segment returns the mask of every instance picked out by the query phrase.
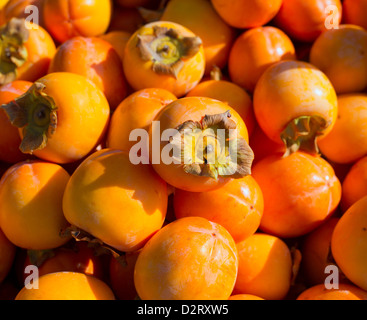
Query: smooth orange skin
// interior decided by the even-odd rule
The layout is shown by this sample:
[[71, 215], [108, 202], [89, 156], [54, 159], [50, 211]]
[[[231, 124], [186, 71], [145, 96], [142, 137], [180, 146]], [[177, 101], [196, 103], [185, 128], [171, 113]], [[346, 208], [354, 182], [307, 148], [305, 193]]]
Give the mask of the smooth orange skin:
[[106, 283], [95, 277], [81, 273], [73, 272], [54, 272], [56, 273], [45, 274], [38, 279], [38, 289], [32, 288], [28, 290], [25, 286], [17, 295], [15, 300], [116, 300], [111, 289]]
[[356, 202], [342, 215], [334, 229], [331, 240], [331, 251], [337, 264], [347, 278], [356, 285], [362, 289], [367, 291], [367, 258], [366, 254], [367, 246], [367, 196], [366, 196]]
[[111, 109], [115, 109], [119, 104], [127, 95], [127, 86], [121, 60], [117, 52], [110, 43], [97, 37], [80, 37], [78, 36], [64, 42], [59, 46], [55, 55], [50, 64], [48, 73], [59, 72], [67, 72], [79, 74], [92, 81], [105, 95], [110, 105]]
[[266, 300], [262, 298], [254, 295], [248, 294], [235, 294], [231, 296], [230, 297], [228, 300]]
[[106, 141], [107, 147], [117, 149], [128, 151], [138, 142], [134, 141], [130, 141], [130, 135], [133, 130], [138, 129], [143, 129], [148, 132], [151, 124], [157, 114], [168, 104], [177, 99], [172, 93], [167, 90], [159, 88], [148, 88], [146, 89], [138, 90], [124, 99], [116, 109], [112, 115]]
[[[28, 157], [20, 151], [19, 148], [21, 141], [19, 134], [18, 129], [11, 124], [9, 119], [4, 110], [0, 110], [0, 160], [9, 163], [16, 163], [24, 160]], [[13, 100], [26, 92], [31, 86], [33, 82], [17, 80], [10, 83], [4, 85], [0, 87], [0, 105], [7, 103]]]
[[252, 175], [259, 185], [263, 193], [264, 199], [264, 210], [260, 226], [262, 231], [284, 238], [298, 237], [307, 234], [322, 224], [327, 218], [331, 216], [339, 204], [341, 196], [341, 185], [332, 168], [329, 163], [319, 156], [313, 156], [306, 153], [297, 152], [283, 158], [282, 154], [271, 155], [262, 159], [253, 166], [252, 171]]
[[5, 235], [1, 229], [0, 230], [0, 284], [2, 283], [9, 273], [12, 267], [14, 260], [16, 252], [16, 246], [11, 242], [9, 240]]
[[317, 38], [312, 47], [310, 53], [310, 63], [317, 67], [327, 75], [334, 87], [337, 94], [353, 93], [363, 91], [367, 86], [367, 31], [359, 27], [352, 25], [341, 25], [339, 29], [327, 30]]
[[339, 219], [338, 217], [332, 217], [310, 233], [306, 235], [302, 242], [302, 246], [301, 250], [302, 256], [301, 267], [302, 273], [310, 286], [320, 284], [324, 284], [325, 280], [328, 275], [325, 271], [325, 268], [329, 265], [334, 265], [329, 259], [331, 240], [332, 233]]
[[104, 149], [89, 156], [77, 169], [72, 175], [64, 193], [63, 204], [64, 214], [69, 223], [89, 233], [114, 248], [123, 252], [130, 252], [140, 249], [152, 235], [162, 227], [167, 209], [168, 196], [166, 183], [155, 173], [151, 166], [145, 165], [133, 165], [130, 161], [128, 153], [119, 150], [109, 149]]
[[243, 241], [237, 244], [237, 247], [239, 259], [238, 274], [233, 294], [241, 294], [245, 293], [257, 296], [267, 300], [280, 300], [284, 298], [290, 289], [292, 274], [292, 260], [290, 251], [284, 241], [274, 236], [267, 234], [256, 233]]
[[110, 260], [109, 269], [109, 279], [110, 285], [117, 299], [122, 300], [135, 300], [137, 296], [134, 281], [134, 272], [136, 261], [140, 252], [139, 250], [134, 252], [126, 253], [125, 256], [126, 262], [126, 266], [122, 265], [115, 257], [111, 256]]
[[343, 18], [342, 16], [343, 23], [357, 25], [362, 27], [367, 30], [367, 22], [365, 18], [367, 15], [367, 1], [365, 0], [344, 0], [343, 3]]
[[57, 42], [62, 43], [71, 38], [77, 36], [91, 37], [100, 35], [105, 33], [110, 23], [112, 11], [112, 1], [108, 0], [44, 0], [43, 11], [43, 15], [45, 26], [52, 36]]
[[125, 31], [121, 31], [115, 30], [117, 31], [110, 31], [98, 37], [110, 43], [115, 50], [118, 54], [122, 63], [123, 59], [126, 45], [132, 34], [129, 32]]
[[185, 217], [199, 216], [221, 225], [231, 234], [236, 243], [240, 242], [255, 233], [259, 227], [264, 205], [262, 192], [259, 186], [252, 176], [247, 176], [243, 178], [232, 180], [222, 187], [213, 191], [203, 192], [187, 192], [179, 189], [175, 189], [174, 196], [174, 211], [177, 219]]
[[[34, 155], [44, 160], [64, 164], [73, 162], [81, 159], [87, 156], [100, 142], [106, 132], [109, 121], [110, 109], [108, 102], [101, 90], [89, 80], [83, 76], [71, 73], [58, 72], [49, 74], [37, 81], [45, 85], [44, 93], [45, 93], [53, 98], [57, 107], [57, 115], [58, 119], [56, 131], [48, 140], [45, 148], [34, 151]], [[22, 130], [20, 132], [22, 136]]]
[[238, 112], [238, 113], [244, 121], [248, 130], [249, 137], [251, 135], [253, 130], [256, 122], [253, 110], [252, 100], [249, 94], [242, 88], [236, 84], [230, 81], [224, 80], [209, 80], [201, 82], [186, 95], [186, 97], [195, 97], [193, 96], [202, 97], [206, 97], [219, 100], [226, 103]]
[[367, 195], [367, 155], [361, 159], [353, 164], [347, 174], [342, 184], [342, 193], [341, 206], [345, 212], [351, 206], [360, 199]]
[[336, 93], [330, 81], [325, 74], [310, 64], [305, 62], [288, 60], [278, 62], [269, 67], [262, 75], [257, 83], [254, 93], [253, 99], [255, 116], [260, 127], [268, 137], [278, 143], [282, 143], [280, 135], [290, 121], [301, 116], [319, 115], [325, 119], [328, 126], [317, 139], [320, 140], [329, 133], [335, 123], [338, 111], [337, 98]]
[[235, 38], [235, 33], [234, 29], [224, 22], [215, 10], [209, 1], [205, 0], [174, 0], [167, 3], [162, 16], [159, 19], [163, 21], [171, 21], [180, 24], [184, 26], [200, 37], [203, 42], [206, 63], [205, 74], [209, 74], [213, 67], [215, 66], [222, 69], [226, 66], [231, 47]]
[[338, 116], [334, 126], [330, 133], [326, 137], [319, 141], [319, 147], [322, 154], [328, 159], [334, 162], [344, 164], [353, 163], [367, 154], [367, 94], [357, 93], [353, 94], [347, 94], [338, 96]]
[[254, 91], [257, 82], [264, 71], [271, 65], [282, 60], [296, 60], [295, 48], [290, 38], [280, 29], [270, 26], [265, 26], [251, 29], [244, 32], [236, 39], [231, 49], [228, 62], [228, 68], [230, 77], [232, 81], [250, 92]]
[[297, 300], [367, 300], [367, 292], [353, 285], [348, 284], [344, 283], [339, 283], [339, 289], [326, 289], [324, 284], [319, 284], [309, 288], [302, 292], [297, 298]]
[[205, 71], [205, 59], [203, 46], [200, 47], [199, 52], [192, 57], [184, 60], [184, 65], [178, 74], [176, 79], [175, 76], [156, 73], [152, 69], [153, 62], [149, 61], [144, 61], [141, 57], [139, 48], [137, 46], [138, 39], [137, 35], [142, 33], [147, 34], [152, 33], [153, 27], [156, 26], [171, 28], [180, 32], [185, 36], [193, 37], [195, 34], [186, 28], [176, 23], [163, 21], [156, 21], [145, 25], [135, 32], [127, 43], [123, 63], [125, 75], [129, 84], [135, 91], [147, 88], [162, 88], [172, 92], [175, 96], [180, 97], [184, 96], [189, 91], [199, 83], [203, 76]]
[[19, 163], [12, 166], [3, 176], [0, 183], [0, 221], [1, 227], [6, 237], [17, 246], [23, 248], [37, 250], [52, 249], [60, 246], [66, 243], [70, 238], [61, 236], [60, 232], [68, 226], [61, 207], [63, 194], [67, 183], [70, 177], [68, 173], [60, 166], [56, 164], [40, 161], [29, 161]]
[[[162, 132], [167, 129], [172, 129], [176, 128], [181, 124], [189, 120], [196, 121], [200, 121], [206, 114], [210, 115], [223, 113], [229, 110], [232, 116], [231, 119], [235, 121], [237, 125], [238, 135], [248, 142], [248, 132], [245, 123], [236, 111], [221, 101], [205, 97], [184, 97], [174, 101], [161, 110], [154, 119], [150, 131], [150, 142], [157, 143], [156, 138], [160, 141], [159, 149], [153, 145], [150, 151], [152, 165], [156, 172], [169, 184], [176, 188], [193, 192], [203, 192], [213, 190], [222, 186], [230, 180], [225, 177], [220, 177], [216, 180], [212, 178], [203, 176], [197, 176], [184, 172], [182, 164], [166, 164], [162, 161], [161, 157], [165, 142], [161, 140]], [[160, 126], [157, 128], [157, 123]]]
[[212, 5], [218, 13], [224, 20], [228, 24], [236, 28], [244, 29], [258, 27], [266, 24], [272, 20], [279, 10], [282, 4], [282, 0], [269, 0], [271, 1], [253, 0], [248, 1], [236, 0], [229, 1], [225, 0], [211, 0]]
[[[281, 29], [291, 37], [294, 39], [304, 42], [312, 42], [323, 32], [327, 30], [325, 23], [329, 17], [336, 17], [334, 27], [338, 26], [341, 20], [342, 14], [342, 5], [340, 0], [310, 0], [306, 1], [302, 0], [283, 0], [282, 5], [274, 20], [275, 25]], [[335, 6], [338, 8], [339, 16], [331, 16], [331, 14], [336, 14], [326, 10], [329, 6]], [[333, 23], [331, 19], [330, 23]]]
[[220, 300], [229, 298], [233, 289], [236, 280], [238, 264], [237, 250], [233, 239], [225, 228], [204, 218], [198, 217], [186, 217], [170, 223], [157, 232], [144, 247], [140, 253], [135, 266], [134, 281], [139, 297], [143, 300]]
[[28, 18], [32, 15], [30, 14], [35, 14], [35, 12], [26, 13], [26, 10], [27, 6], [36, 6], [38, 10], [38, 22], [40, 26], [44, 26], [43, 17], [43, 6], [44, 0], [9, 0], [2, 9], [3, 20], [3, 24], [4, 23], [8, 22], [11, 18], [15, 17], [20, 18]]

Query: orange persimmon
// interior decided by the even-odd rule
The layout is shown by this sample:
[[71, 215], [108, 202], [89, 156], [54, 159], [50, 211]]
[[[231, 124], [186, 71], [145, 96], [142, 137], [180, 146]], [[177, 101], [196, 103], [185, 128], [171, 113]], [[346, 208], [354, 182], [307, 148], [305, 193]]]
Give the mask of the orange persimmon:
[[284, 238], [296, 237], [304, 235], [310, 232], [319, 226], [328, 218], [332, 215], [340, 202], [341, 194], [341, 185], [330, 164], [325, 160], [318, 156], [314, 156], [301, 152], [296, 152], [284, 158], [281, 154], [270, 155], [264, 158], [255, 164], [252, 169], [252, 175], [259, 185], [263, 193], [264, 199], [264, 209], [260, 227], [262, 231]]
[[231, 295], [228, 300], [265, 300], [262, 298], [254, 295], [248, 294], [233, 294], [235, 295]]
[[50, 64], [48, 73], [61, 72], [68, 72], [82, 75], [93, 82], [104, 94], [110, 105], [111, 109], [115, 109], [119, 104], [127, 95], [127, 86], [121, 60], [117, 52], [110, 43], [97, 37], [83, 37], [77, 36], [66, 41], [59, 46]]
[[0, 284], [2, 283], [9, 273], [12, 267], [14, 260], [16, 252], [16, 246], [11, 242], [9, 240], [5, 235], [1, 229], [0, 230]]
[[329, 300], [327, 301], [336, 300], [367, 300], [367, 292], [361, 289], [356, 286], [346, 283], [340, 283], [338, 289], [333, 288], [331, 289], [327, 289], [324, 284], [319, 284], [311, 287], [301, 292], [297, 298], [297, 300]]
[[138, 295], [143, 300], [196, 300], [229, 299], [236, 281], [238, 265], [238, 258], [236, 246], [234, 240], [225, 228], [202, 217], [186, 217], [172, 222], [165, 226], [150, 239], [140, 252], [135, 266], [134, 281]]
[[118, 54], [122, 63], [126, 45], [132, 34], [129, 32], [121, 30], [117, 30], [113, 31], [110, 31], [98, 37], [110, 43], [115, 50]]
[[112, 14], [111, 21], [109, 27], [107, 31], [123, 31], [128, 32], [132, 34], [145, 24], [145, 21], [141, 14], [137, 8], [129, 8], [117, 6], [114, 6]]
[[44, 0], [5, 0], [7, 1], [5, 5], [1, 10], [1, 14], [3, 15], [4, 23], [8, 22], [12, 18], [16, 17], [17, 18], [22, 18], [30, 20], [30, 22], [37, 23], [37, 19], [39, 25], [44, 27], [43, 16], [43, 6]]
[[343, 4], [343, 14], [342, 19], [343, 23], [357, 25], [364, 28], [365, 29], [367, 29], [367, 23], [366, 19], [367, 13], [367, 1], [365, 0], [344, 0], [342, 4]]
[[184, 95], [199, 83], [204, 74], [205, 68], [205, 59], [202, 41], [198, 36], [185, 27], [177, 23], [162, 21], [155, 21], [147, 24], [137, 30], [131, 37], [126, 46], [123, 63], [125, 75], [130, 86], [135, 90], [139, 90], [152, 87], [157, 87], [165, 89], [180, 97]]
[[250, 92], [254, 91], [257, 82], [262, 74], [268, 67], [276, 62], [283, 60], [296, 60], [295, 48], [290, 38], [280, 29], [270, 26], [249, 29], [237, 37], [231, 49], [228, 62], [228, 69], [231, 80]]

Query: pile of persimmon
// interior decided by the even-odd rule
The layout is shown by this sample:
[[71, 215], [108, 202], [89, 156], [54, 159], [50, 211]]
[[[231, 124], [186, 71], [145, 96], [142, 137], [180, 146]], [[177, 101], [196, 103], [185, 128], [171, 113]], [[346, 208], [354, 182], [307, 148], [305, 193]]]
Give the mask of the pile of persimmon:
[[[0, 300], [367, 300], [367, 0], [15, 0], [0, 1]], [[37, 275], [39, 289], [33, 287]]]

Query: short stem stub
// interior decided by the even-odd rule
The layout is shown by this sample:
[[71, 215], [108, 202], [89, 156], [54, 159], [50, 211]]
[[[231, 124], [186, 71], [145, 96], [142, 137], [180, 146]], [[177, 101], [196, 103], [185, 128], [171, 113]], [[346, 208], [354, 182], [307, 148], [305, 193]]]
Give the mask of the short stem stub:
[[48, 140], [55, 131], [57, 124], [57, 108], [53, 99], [44, 92], [45, 86], [41, 83], [35, 82], [26, 93], [7, 104], [2, 105], [1, 108], [4, 109], [9, 118], [12, 125], [23, 129], [23, 138], [19, 149], [24, 153], [32, 153], [36, 150], [43, 149], [46, 145]]
[[284, 143], [286, 147], [286, 151], [284, 157], [288, 156], [293, 153], [299, 151], [303, 151], [312, 154], [319, 154], [319, 149], [317, 143], [317, 138], [324, 132], [328, 125], [325, 119], [320, 116], [315, 115], [311, 116], [302, 116], [295, 119], [290, 122], [285, 129], [281, 134], [281, 138]]

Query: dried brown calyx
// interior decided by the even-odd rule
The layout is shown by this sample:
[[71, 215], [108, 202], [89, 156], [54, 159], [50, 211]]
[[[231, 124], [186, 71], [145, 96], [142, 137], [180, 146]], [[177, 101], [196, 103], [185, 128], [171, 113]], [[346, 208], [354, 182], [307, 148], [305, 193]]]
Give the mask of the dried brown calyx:
[[170, 28], [155, 26], [152, 27], [152, 33], [144, 32], [138, 35], [138, 40], [137, 47], [139, 48], [141, 57], [144, 61], [150, 61], [153, 63], [152, 70], [157, 73], [162, 74], [171, 75], [176, 78], [184, 64], [184, 59], [188, 59], [198, 53], [202, 44], [202, 42], [200, 38], [196, 36], [192, 37], [186, 37], [181, 35], [177, 30]]

